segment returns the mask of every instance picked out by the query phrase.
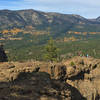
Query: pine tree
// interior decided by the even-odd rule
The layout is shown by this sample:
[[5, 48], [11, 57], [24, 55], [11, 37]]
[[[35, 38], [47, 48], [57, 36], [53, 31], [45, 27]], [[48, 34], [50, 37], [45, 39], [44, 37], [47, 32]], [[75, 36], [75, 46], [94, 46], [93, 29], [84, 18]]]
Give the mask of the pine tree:
[[49, 61], [53, 63], [54, 61], [58, 61], [58, 51], [59, 51], [57, 47], [55, 46], [54, 41], [50, 36], [50, 38], [48, 42], [45, 47], [45, 52], [46, 50], [44, 57], [47, 61]]

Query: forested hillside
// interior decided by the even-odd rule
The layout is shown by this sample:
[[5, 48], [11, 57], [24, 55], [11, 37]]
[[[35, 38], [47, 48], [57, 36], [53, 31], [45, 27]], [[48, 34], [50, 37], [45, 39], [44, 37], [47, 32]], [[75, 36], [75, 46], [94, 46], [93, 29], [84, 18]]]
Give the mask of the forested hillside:
[[83, 55], [89, 54], [91, 56], [98, 58], [100, 58], [100, 48], [99, 44], [100, 40], [100, 22], [99, 17], [95, 19], [87, 19], [81, 16], [72, 14], [49, 13], [47, 13], [30, 9], [28, 10], [20, 10], [16, 11], [6, 10], [0, 10], [0, 44], [1, 42], [4, 46], [6, 53], [8, 56], [8, 60], [23, 60], [34, 59], [43, 60], [42, 54], [45, 53], [44, 48], [45, 45], [49, 39], [49, 37], [53, 37], [53, 38], [55, 41], [55, 43], [60, 50], [60, 56], [63, 58], [68, 58], [68, 57], [77, 55], [77, 52], [82, 52]]

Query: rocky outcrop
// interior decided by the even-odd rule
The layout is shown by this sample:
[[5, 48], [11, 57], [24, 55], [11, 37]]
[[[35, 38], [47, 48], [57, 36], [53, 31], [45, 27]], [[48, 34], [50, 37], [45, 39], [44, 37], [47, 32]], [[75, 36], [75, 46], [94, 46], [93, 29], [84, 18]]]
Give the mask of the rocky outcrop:
[[[68, 60], [61, 63], [58, 63], [51, 65], [45, 62], [31, 61], [32, 62], [12, 62], [0, 63], [0, 100], [24, 100], [28, 99], [31, 100], [31, 99], [34, 100], [99, 100], [100, 98], [100, 60], [98, 59], [89, 58], [83, 57], [75, 57], [73, 58]], [[3, 96], [8, 95], [5, 97]]]
[[33, 73], [29, 72], [25, 73], [26, 72], [22, 72], [20, 73], [19, 73], [17, 77], [14, 81], [8, 82], [4, 82], [2, 83], [1, 81], [0, 86], [0, 100], [28, 100], [26, 99], [31, 100], [85, 100], [85, 99], [80, 93], [77, 89], [66, 83], [64, 83], [58, 80], [52, 79], [51, 79], [49, 74], [45, 72], [31, 72]]
[[[89, 73], [100, 66], [100, 60], [98, 59], [91, 58], [81, 57], [75, 57], [69, 60], [64, 63], [67, 67], [67, 74], [68, 78], [71, 78], [76, 76], [80, 76], [81, 80], [83, 77], [83, 80], [85, 76], [83, 75], [87, 74], [91, 74]], [[73, 61], [74, 65], [71, 65], [71, 64]]]
[[[100, 99], [99, 94], [100, 96], [100, 85], [99, 87], [100, 79], [99, 77], [100, 73], [100, 60], [98, 59], [89, 58], [83, 57], [76, 57], [72, 59], [71, 59], [66, 62], [65, 63], [66, 66], [68, 66], [67, 68], [67, 76], [68, 78], [67, 83], [68, 83], [77, 88], [84, 97], [88, 99], [86, 100], [98, 100]], [[73, 66], [69, 66], [72, 61], [76, 64]]]

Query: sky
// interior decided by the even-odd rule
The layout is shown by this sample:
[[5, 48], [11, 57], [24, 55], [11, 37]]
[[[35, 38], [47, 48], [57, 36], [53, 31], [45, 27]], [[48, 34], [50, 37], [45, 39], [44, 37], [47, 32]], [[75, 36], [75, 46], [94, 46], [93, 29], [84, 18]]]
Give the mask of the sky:
[[77, 14], [87, 18], [98, 18], [96, 17], [100, 16], [100, 0], [0, 0], [0, 9], [3, 10], [1, 9], [17, 10], [28, 9], [32, 9], [41, 11], [50, 12], [57, 12], [67, 14]]

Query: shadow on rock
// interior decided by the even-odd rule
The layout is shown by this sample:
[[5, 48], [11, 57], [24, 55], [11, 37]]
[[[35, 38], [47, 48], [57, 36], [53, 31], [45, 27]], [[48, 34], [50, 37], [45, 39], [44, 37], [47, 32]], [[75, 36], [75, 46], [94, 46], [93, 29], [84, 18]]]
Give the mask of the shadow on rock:
[[27, 73], [23, 72], [19, 74], [16, 80], [13, 81], [8, 83], [0, 83], [0, 100], [86, 100], [80, 93], [77, 89], [66, 83], [62, 82], [58, 81], [60, 80], [51, 79], [49, 74], [45, 72], [35, 72], [29, 73], [29, 72]]
[[78, 80], [83, 80], [84, 78], [84, 72], [81, 72], [76, 75], [69, 78], [68, 79], [73, 81]]

